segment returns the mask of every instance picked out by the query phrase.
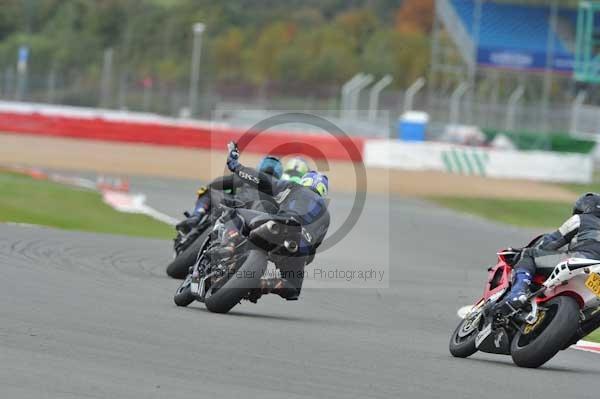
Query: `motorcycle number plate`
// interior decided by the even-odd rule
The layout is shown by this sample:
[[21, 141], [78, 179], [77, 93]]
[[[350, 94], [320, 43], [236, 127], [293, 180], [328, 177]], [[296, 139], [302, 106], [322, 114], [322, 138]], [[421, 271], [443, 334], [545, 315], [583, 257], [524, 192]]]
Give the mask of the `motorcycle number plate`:
[[600, 275], [596, 273], [591, 273], [589, 277], [587, 279], [585, 283], [585, 286], [598, 297], [600, 297]]

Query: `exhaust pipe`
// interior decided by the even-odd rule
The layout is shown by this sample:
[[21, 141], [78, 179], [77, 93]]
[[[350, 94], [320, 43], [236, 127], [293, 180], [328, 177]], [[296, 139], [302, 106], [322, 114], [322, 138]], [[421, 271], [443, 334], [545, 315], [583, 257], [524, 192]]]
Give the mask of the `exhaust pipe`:
[[266, 223], [267, 229], [271, 234], [276, 235], [280, 234], [281, 229], [279, 225], [275, 222], [274, 221], [270, 221]]
[[286, 240], [284, 243], [284, 247], [291, 253], [294, 253], [298, 251], [298, 243], [295, 241], [290, 241]]

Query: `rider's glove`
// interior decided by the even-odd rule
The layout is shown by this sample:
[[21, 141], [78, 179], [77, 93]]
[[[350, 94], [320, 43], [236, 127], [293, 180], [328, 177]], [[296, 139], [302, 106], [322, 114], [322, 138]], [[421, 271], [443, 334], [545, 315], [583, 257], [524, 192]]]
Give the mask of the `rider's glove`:
[[237, 143], [231, 142], [228, 147], [229, 147], [229, 152], [227, 160], [227, 165], [230, 171], [235, 172], [237, 168], [240, 164], [238, 160], [240, 155], [237, 147]]
[[197, 213], [183, 221], [179, 223], [175, 226], [176, 230], [182, 232], [180, 233], [186, 234], [190, 232], [192, 228], [193, 228], [198, 225], [198, 224], [202, 218], [204, 216], [205, 212], [203, 209], [201, 213]]

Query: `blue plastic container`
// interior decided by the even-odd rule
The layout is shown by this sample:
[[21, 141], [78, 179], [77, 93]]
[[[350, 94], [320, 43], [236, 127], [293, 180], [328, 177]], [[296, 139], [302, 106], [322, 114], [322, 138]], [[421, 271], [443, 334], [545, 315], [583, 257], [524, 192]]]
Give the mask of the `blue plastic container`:
[[424, 112], [419, 112], [412, 111], [404, 113], [398, 121], [398, 139], [406, 141], [424, 141], [428, 123], [429, 121], [429, 115]]

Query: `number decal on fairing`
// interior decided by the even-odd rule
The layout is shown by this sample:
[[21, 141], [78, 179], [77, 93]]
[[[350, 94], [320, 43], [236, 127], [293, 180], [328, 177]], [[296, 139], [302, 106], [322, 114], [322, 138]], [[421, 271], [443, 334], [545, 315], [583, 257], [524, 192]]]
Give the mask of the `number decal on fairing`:
[[487, 324], [485, 328], [477, 335], [475, 344], [478, 348], [482, 342], [492, 333], [492, 324], [490, 323], [488, 324]]

